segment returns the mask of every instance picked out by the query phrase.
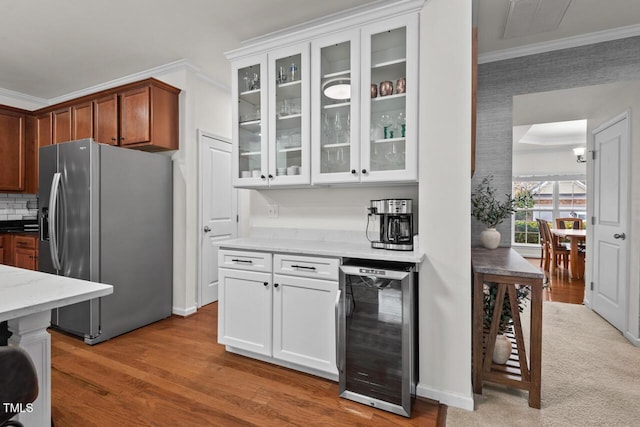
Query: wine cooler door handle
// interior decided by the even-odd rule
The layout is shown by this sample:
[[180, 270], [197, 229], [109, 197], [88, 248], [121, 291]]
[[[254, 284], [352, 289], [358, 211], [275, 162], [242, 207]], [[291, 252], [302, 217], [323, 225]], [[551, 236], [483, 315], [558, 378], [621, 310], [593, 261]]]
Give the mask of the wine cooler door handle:
[[335, 302], [335, 323], [336, 353], [336, 366], [340, 374], [342, 367], [341, 358], [343, 341], [340, 334], [341, 328], [341, 320], [340, 299], [342, 291], [338, 289]]

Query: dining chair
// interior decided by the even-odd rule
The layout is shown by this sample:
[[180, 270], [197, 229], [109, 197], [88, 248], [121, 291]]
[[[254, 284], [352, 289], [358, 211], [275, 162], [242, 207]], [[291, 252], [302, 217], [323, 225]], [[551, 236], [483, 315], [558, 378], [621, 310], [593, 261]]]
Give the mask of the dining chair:
[[539, 235], [539, 240], [541, 247], [540, 263], [540, 267], [545, 271], [549, 271], [550, 256], [549, 247], [549, 243], [547, 240], [546, 233], [544, 232], [543, 225], [540, 223], [545, 220], [537, 219]]
[[[576, 229], [582, 229], [582, 220], [579, 218], [571, 217], [568, 217], [564, 218], [555, 218], [556, 228], [561, 229], [565, 229], [569, 228]], [[571, 227], [567, 226], [571, 223]]]
[[548, 246], [547, 245], [550, 260], [549, 265], [549, 271], [551, 274], [555, 273], [556, 269], [562, 261], [562, 266], [566, 269], [568, 269], [570, 250], [564, 245], [560, 244], [552, 233], [548, 223], [546, 220], [539, 220], [539, 227], [543, 234]]
[[2, 406], [0, 406], [0, 426], [4, 427], [9, 426], [14, 426], [19, 427], [24, 425], [18, 421], [12, 419], [24, 405], [30, 404], [35, 401], [38, 395], [38, 381], [36, 369], [29, 354], [23, 349], [16, 346], [10, 345], [8, 346], [0, 346], [0, 402], [2, 402]]

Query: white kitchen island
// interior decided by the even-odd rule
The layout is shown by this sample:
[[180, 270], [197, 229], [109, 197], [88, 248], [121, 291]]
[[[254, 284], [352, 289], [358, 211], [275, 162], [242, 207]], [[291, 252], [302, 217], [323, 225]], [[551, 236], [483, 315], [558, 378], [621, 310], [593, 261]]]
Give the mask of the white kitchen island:
[[16, 345], [25, 349], [30, 355], [36, 367], [38, 378], [39, 394], [33, 406], [33, 411], [20, 413], [16, 418], [26, 426], [51, 426], [51, 340], [47, 329], [50, 323], [52, 309], [103, 296], [113, 294], [113, 286], [34, 271], [0, 265], [0, 322], [8, 319], [8, 327], [12, 334], [9, 340], [9, 345]]

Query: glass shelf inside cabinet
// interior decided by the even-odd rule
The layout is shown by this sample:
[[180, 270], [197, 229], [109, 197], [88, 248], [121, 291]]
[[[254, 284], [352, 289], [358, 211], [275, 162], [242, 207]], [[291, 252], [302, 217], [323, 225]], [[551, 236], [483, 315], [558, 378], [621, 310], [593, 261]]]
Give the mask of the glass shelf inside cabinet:
[[321, 49], [321, 77], [321, 135], [320, 144], [321, 152], [316, 154], [320, 156], [320, 173], [345, 173], [350, 171], [351, 167], [351, 115], [351, 45], [350, 40], [342, 43], [326, 46]]
[[260, 110], [262, 94], [260, 84], [260, 64], [242, 68], [238, 70], [238, 141], [239, 153], [238, 164], [239, 178], [259, 177], [262, 173], [261, 169], [262, 161], [261, 137], [262, 131], [261, 111]]
[[302, 79], [302, 56], [298, 54], [277, 59], [275, 65], [276, 87], [276, 119], [275, 123], [276, 129], [276, 176], [301, 174], [302, 158]]
[[370, 135], [371, 171], [402, 170], [406, 168], [406, 147], [405, 140], [407, 136], [406, 119], [406, 29], [404, 27], [372, 35], [371, 40], [371, 102]]

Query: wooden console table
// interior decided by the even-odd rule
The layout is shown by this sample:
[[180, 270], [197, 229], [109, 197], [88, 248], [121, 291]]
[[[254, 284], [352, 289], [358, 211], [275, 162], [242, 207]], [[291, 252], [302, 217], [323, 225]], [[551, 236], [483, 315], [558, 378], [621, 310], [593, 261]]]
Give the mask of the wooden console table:
[[[490, 382], [523, 389], [529, 392], [529, 407], [540, 408], [541, 402], [541, 351], [542, 329], [542, 292], [544, 275], [541, 270], [532, 265], [511, 248], [500, 248], [492, 250], [481, 248], [472, 248], [471, 256], [473, 273], [472, 302], [472, 380], [474, 393], [482, 394], [483, 382]], [[513, 334], [507, 334], [514, 345], [510, 359], [505, 366], [492, 363], [492, 356], [498, 329], [499, 309], [495, 314], [489, 332], [483, 331], [483, 286], [486, 282], [499, 287], [495, 305], [501, 307], [505, 297], [509, 299], [511, 307], [517, 307], [516, 285], [531, 285], [530, 352], [530, 362], [525, 349], [519, 310], [512, 308], [513, 318]]]

